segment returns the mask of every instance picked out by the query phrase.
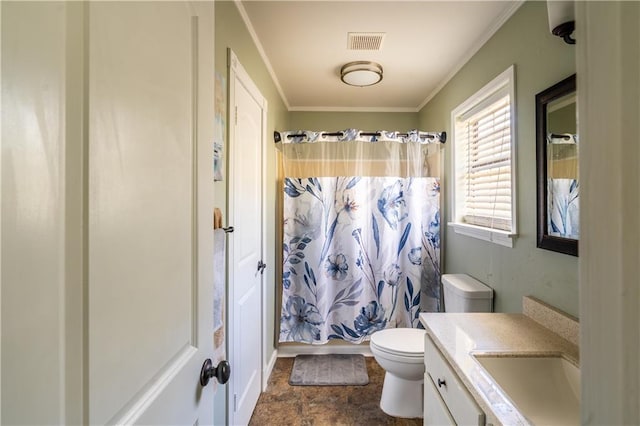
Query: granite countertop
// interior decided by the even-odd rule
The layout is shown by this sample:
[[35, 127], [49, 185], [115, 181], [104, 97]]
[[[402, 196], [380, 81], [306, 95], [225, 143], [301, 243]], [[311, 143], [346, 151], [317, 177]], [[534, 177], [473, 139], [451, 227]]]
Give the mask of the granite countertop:
[[528, 425], [528, 422], [476, 360], [472, 354], [494, 354], [508, 356], [530, 356], [559, 355], [579, 367], [579, 354], [578, 345], [553, 332], [524, 314], [483, 313], [422, 313], [419, 319], [436, 345], [453, 368], [480, 407], [485, 412], [487, 424], [502, 425]]

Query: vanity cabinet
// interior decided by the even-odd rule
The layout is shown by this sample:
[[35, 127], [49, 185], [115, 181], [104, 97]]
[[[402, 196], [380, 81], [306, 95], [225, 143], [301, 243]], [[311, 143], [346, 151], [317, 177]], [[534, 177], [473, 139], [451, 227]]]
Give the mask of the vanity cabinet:
[[485, 425], [485, 415], [460, 380], [428, 334], [425, 337], [425, 367], [424, 390], [424, 425], [476, 425], [481, 426]]
[[447, 407], [443, 400], [440, 396], [438, 391], [429, 374], [425, 372], [424, 381], [424, 425], [427, 426], [436, 425], [440, 426], [445, 425], [454, 425], [456, 424]]

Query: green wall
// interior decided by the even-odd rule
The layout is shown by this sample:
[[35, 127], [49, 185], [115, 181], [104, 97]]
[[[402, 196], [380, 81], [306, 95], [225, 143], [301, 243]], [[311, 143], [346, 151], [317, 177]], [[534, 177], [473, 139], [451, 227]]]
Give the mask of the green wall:
[[[290, 130], [317, 130], [336, 131], [351, 128], [355, 128], [368, 131], [389, 130], [407, 131], [418, 127], [418, 117], [417, 113], [407, 112], [319, 112], [295, 111], [290, 113], [289, 118]], [[428, 129], [419, 129], [421, 130], [428, 131]]]
[[[272, 135], [274, 130], [288, 128], [288, 112], [266, 67], [233, 1], [217, 1], [215, 5], [215, 71], [225, 76], [228, 84], [227, 49], [231, 48], [268, 103], [267, 135]], [[275, 254], [278, 249], [275, 240], [276, 230], [279, 224], [276, 218], [276, 150], [272, 138], [268, 136], [266, 142], [266, 161], [268, 165], [266, 175], [266, 199], [267, 207], [265, 212], [267, 227], [266, 231], [267, 247], [273, 247], [267, 250], [264, 261], [268, 266], [265, 272], [266, 304], [272, 311], [266, 314], [267, 323], [265, 327], [267, 331], [266, 342], [273, 342], [275, 330], [273, 307], [275, 303]], [[226, 155], [229, 151], [228, 144], [228, 125], [224, 150], [225, 158], [225, 181], [215, 183], [215, 205], [221, 208], [226, 223], [228, 216], [227, 205], [228, 159]], [[220, 387], [215, 398], [215, 424], [225, 424], [226, 387]], [[266, 348], [267, 361], [271, 358], [275, 348], [270, 345]]]
[[[575, 48], [549, 33], [545, 2], [532, 1], [524, 4], [505, 24], [419, 113], [419, 127], [423, 129], [451, 129], [450, 114], [453, 109], [511, 65], [515, 64], [516, 87], [517, 177], [517, 209], [518, 235], [512, 249], [454, 233], [452, 228], [444, 226], [444, 273], [467, 273], [486, 283], [495, 290], [495, 310], [499, 312], [521, 312], [521, 296], [532, 295], [577, 317], [578, 313], [578, 258], [563, 254], [536, 248], [536, 175], [535, 136], [535, 94], [575, 73]], [[445, 223], [451, 220], [447, 188], [451, 175], [451, 144], [447, 143], [445, 151], [444, 203]]]
[[568, 133], [575, 134], [577, 131], [576, 115], [577, 116], [576, 106], [575, 102], [553, 111], [548, 111], [547, 118], [547, 131], [555, 133]]

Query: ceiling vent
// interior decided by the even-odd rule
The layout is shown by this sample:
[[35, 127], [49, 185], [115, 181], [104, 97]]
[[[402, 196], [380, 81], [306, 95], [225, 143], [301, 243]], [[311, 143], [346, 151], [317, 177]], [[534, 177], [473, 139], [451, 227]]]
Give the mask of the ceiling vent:
[[348, 32], [348, 50], [381, 50], [383, 40], [386, 33], [356, 32]]

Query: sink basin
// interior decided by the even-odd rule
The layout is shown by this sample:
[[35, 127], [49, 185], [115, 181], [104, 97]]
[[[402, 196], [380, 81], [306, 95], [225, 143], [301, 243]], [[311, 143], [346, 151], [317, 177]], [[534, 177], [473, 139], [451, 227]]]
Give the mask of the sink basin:
[[580, 424], [580, 371], [576, 366], [559, 356], [523, 357], [515, 356], [475, 355], [476, 359], [523, 415], [535, 425], [563, 425]]

